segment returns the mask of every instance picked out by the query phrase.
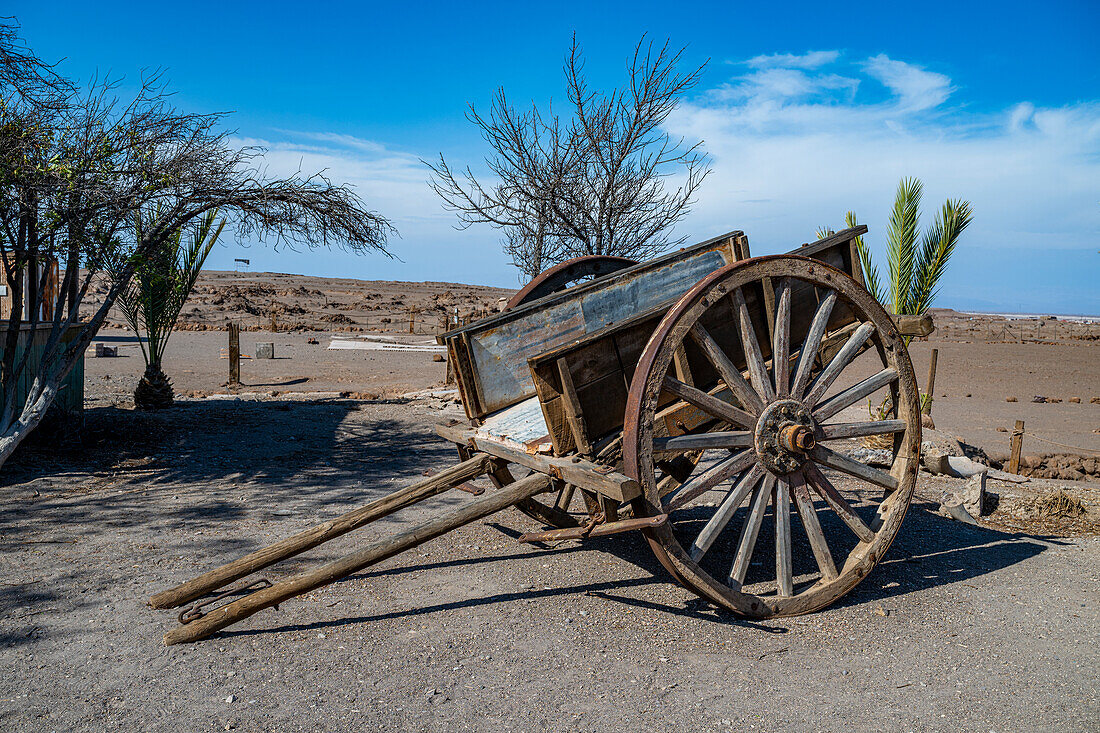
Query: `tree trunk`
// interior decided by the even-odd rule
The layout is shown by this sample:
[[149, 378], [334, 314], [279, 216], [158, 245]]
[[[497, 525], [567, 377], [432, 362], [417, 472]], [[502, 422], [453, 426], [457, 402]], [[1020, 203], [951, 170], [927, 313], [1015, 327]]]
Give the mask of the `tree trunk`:
[[151, 362], [147, 366], [144, 374], [134, 392], [135, 407], [142, 409], [162, 409], [172, 406], [174, 398], [174, 392], [171, 381], [161, 369], [159, 362]]
[[18, 420], [9, 425], [0, 436], [0, 466], [2, 466], [21, 443], [40, 423], [56, 396], [61, 378], [56, 377], [44, 386], [32, 402], [30, 395]]

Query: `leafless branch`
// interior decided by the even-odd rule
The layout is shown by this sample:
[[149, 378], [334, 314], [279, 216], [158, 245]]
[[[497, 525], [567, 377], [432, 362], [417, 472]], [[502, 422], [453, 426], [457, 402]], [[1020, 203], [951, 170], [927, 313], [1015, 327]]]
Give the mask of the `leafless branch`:
[[[574, 39], [564, 65], [571, 116], [565, 121], [548, 108], [544, 115], [536, 106], [522, 114], [509, 104], [503, 89], [498, 91], [486, 117], [471, 106], [467, 116], [478, 128], [492, 151], [484, 161], [494, 185], [485, 184], [467, 168], [455, 173], [441, 154], [438, 162], [426, 163], [432, 171], [429, 183], [448, 209], [457, 213], [461, 230], [478, 223], [502, 230], [504, 251], [528, 278], [562, 260], [584, 255], [613, 255], [644, 259], [684, 240], [672, 238], [671, 229], [687, 214], [695, 192], [710, 171], [700, 142], [689, 146], [661, 129], [683, 95], [698, 82], [703, 65], [686, 74], [676, 72], [684, 50], [672, 51], [667, 42], [659, 48], [642, 37], [629, 63], [627, 88], [604, 93], [590, 90], [585, 76], [582, 52]], [[674, 190], [665, 184], [676, 176]]]

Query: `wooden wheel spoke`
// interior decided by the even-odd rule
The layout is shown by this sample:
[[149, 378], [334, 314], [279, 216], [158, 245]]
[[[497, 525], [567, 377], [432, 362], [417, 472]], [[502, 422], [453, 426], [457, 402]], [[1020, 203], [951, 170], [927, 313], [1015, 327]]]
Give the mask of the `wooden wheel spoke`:
[[716, 464], [697, 476], [684, 483], [674, 492], [670, 492], [664, 499], [665, 512], [670, 513], [682, 507], [694, 499], [726, 480], [749, 469], [756, 461], [756, 452], [750, 449], [723, 460]]
[[847, 423], [838, 423], [820, 426], [818, 440], [825, 441], [846, 438], [861, 437], [893, 433], [904, 431], [908, 427], [904, 420], [880, 420], [874, 421]]
[[789, 278], [781, 278], [778, 288], [778, 299], [774, 327], [773, 353], [772, 360], [776, 395], [781, 398], [787, 397], [789, 393], [789, 344], [790, 330], [791, 296], [790, 282]]
[[744, 475], [734, 486], [696, 538], [689, 551], [691, 558], [696, 561], [710, 548], [749, 493], [762, 478], [764, 469], [757, 464], [748, 470]]
[[774, 502], [775, 524], [777, 596], [791, 596], [793, 592], [790, 523], [790, 502], [789, 485], [785, 479], [779, 478], [776, 485]]
[[858, 354], [863, 345], [875, 330], [875, 326], [870, 323], [862, 323], [844, 344], [836, 355], [818, 376], [809, 389], [802, 402], [811, 409], [825, 393], [839, 375], [851, 362]]
[[729, 576], [729, 584], [736, 589], [740, 589], [744, 582], [764, 516], [776, 479], [774, 474], [767, 473], [763, 482], [754, 492], [750, 511], [742, 527], [734, 559]]
[[819, 421], [825, 420], [846, 408], [862, 400], [881, 388], [896, 381], [898, 377], [897, 371], [892, 368], [886, 368], [871, 377], [844, 390], [820, 404], [813, 412], [814, 418]]
[[713, 449], [728, 449], [748, 447], [753, 445], [753, 433], [741, 431], [724, 431], [669, 437], [657, 437], [653, 439], [654, 452], [667, 452], [682, 453], [691, 451]]
[[567, 512], [575, 492], [575, 486], [571, 484], [566, 484], [558, 494], [555, 504], [555, 507], [560, 510]]
[[889, 473], [872, 467], [829, 449], [821, 445], [816, 445], [812, 452], [812, 458], [819, 463], [890, 490], [897, 490], [899, 481]]
[[809, 381], [815, 359], [820, 348], [837, 296], [836, 290], [829, 290], [816, 311], [805, 340], [800, 350], [799, 358], [793, 383], [791, 387], [790, 394], [795, 397], [800, 397]]
[[763, 403], [757, 393], [721, 348], [716, 341], [702, 325], [696, 323], [691, 329], [691, 335], [713, 366], [722, 380], [746, 409], [758, 414], [763, 408]]
[[734, 304], [739, 316], [741, 339], [752, 386], [764, 402], [772, 402], [776, 396], [771, 384], [759, 344], [742, 291], [739, 287], [733, 294]]
[[754, 427], [757, 420], [756, 416], [729, 403], [670, 376], [666, 375], [662, 385], [664, 389], [709, 414], [724, 421], [741, 427], [750, 428]]
[[863, 542], [872, 542], [875, 537], [875, 532], [868, 527], [819, 469], [814, 464], [809, 463], [804, 471], [807, 481], [826, 501], [842, 520], [857, 536]]
[[808, 492], [804, 477], [800, 473], [789, 477], [791, 491], [795, 499], [795, 505], [823, 579], [827, 582], [836, 579], [838, 575], [832, 555], [829, 549], [817, 516], [815, 508]]

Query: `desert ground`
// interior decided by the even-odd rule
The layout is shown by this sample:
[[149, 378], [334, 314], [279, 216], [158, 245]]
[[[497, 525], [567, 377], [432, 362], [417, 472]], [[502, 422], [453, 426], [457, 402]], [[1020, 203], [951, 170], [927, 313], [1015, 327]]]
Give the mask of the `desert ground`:
[[[980, 459], [1002, 466], [1015, 419], [1026, 422], [1024, 484], [989, 480], [997, 506], [974, 527], [940, 516], [938, 499], [964, 480], [923, 473], [914, 504], [888, 555], [856, 589], [824, 612], [758, 623], [720, 612], [674, 583], [635, 533], [554, 545], [517, 543], [515, 537], [540, 525], [510, 509], [344, 580], [264, 612], [201, 643], [164, 647], [161, 636], [177, 623], [173, 612], [149, 610], [149, 596], [223, 562], [349, 510], [456, 461], [454, 448], [434, 435], [432, 424], [464, 417], [431, 353], [327, 348], [332, 341], [362, 336], [431, 343], [443, 316], [491, 311], [511, 291], [436, 283], [377, 283], [211, 272], [171, 345], [166, 367], [180, 397], [175, 408], [151, 414], [132, 409], [131, 393], [145, 365], [132, 334], [121, 328], [104, 329], [100, 341], [120, 355], [86, 360], [86, 429], [62, 447], [29, 444], [5, 466], [0, 491], [0, 728], [13, 731], [120, 730], [358, 731], [363, 730], [736, 730], [1091, 731], [1100, 726], [1100, 608], [1095, 601], [1100, 584], [1100, 365], [1096, 324], [980, 317], [939, 310], [937, 333], [910, 346], [922, 388], [932, 348], [939, 353], [932, 417], [938, 434], [959, 437]], [[272, 579], [338, 557], [372, 538], [469, 498], [451, 492], [268, 571]], [[276, 358], [244, 360], [241, 387], [227, 388], [226, 323], [249, 312], [224, 291], [270, 284], [273, 294], [241, 296], [258, 311], [241, 337], [241, 353], [254, 356], [256, 342], [274, 342]], [[1045, 513], [1048, 496], [1071, 496], [1080, 515]], [[839, 489], [863, 507], [857, 488], [830, 473]], [[807, 547], [795, 545], [796, 563], [810, 563]], [[342, 313], [351, 323], [321, 319]], [[409, 335], [409, 309], [419, 314]]]

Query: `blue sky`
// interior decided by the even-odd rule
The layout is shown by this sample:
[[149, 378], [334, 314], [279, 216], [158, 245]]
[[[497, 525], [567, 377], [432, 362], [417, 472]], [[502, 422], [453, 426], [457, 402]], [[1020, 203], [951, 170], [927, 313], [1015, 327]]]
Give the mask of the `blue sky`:
[[444, 153], [450, 163], [480, 167], [485, 145], [463, 115], [468, 101], [484, 108], [501, 85], [516, 104], [564, 99], [561, 62], [574, 31], [585, 50], [591, 83], [605, 88], [621, 83], [627, 58], [642, 33], [686, 47], [685, 65], [710, 60], [700, 84], [668, 123], [670, 133], [703, 140], [714, 170], [678, 232], [698, 240], [732, 229], [746, 230], [755, 255], [786, 251], [809, 239], [821, 224], [839, 228], [849, 208], [871, 227], [870, 242], [881, 260], [888, 211], [898, 179], [911, 174], [925, 180], [925, 222], [948, 196], [972, 200], [976, 218], [961, 242], [937, 305], [982, 310], [1100, 314], [1100, 2], [851, 4], [836, 10], [819, 3], [720, 3], [680, 7], [671, 3], [384, 3], [128, 3], [9, 2], [4, 13], [16, 16], [30, 47], [78, 79], [105, 72], [136, 78], [142, 68], [165, 67], [179, 107], [191, 111], [233, 111], [230, 123], [240, 141], [264, 146], [273, 172], [326, 169], [332, 178], [352, 183], [371, 207], [392, 219], [402, 234], [391, 247], [400, 260], [330, 251], [276, 251], [264, 244], [219, 246], [207, 266], [227, 270], [236, 256], [249, 257], [254, 269], [391, 280], [441, 280], [515, 286], [518, 276], [500, 252], [497, 233], [486, 227], [460, 232], [425, 185], [426, 171], [419, 161]]

